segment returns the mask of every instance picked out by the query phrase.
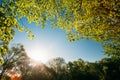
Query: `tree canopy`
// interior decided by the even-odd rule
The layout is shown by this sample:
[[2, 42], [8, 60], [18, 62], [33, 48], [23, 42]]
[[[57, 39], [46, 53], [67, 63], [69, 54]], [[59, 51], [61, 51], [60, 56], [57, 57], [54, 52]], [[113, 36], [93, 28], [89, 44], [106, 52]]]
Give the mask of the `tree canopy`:
[[2, 55], [7, 51], [9, 42], [14, 38], [15, 30], [19, 30], [21, 32], [25, 31], [31, 39], [33, 39], [34, 35], [32, 33], [29, 29], [30, 28], [23, 25], [25, 24], [20, 23], [20, 19], [24, 17], [27, 18], [29, 23], [34, 22], [37, 24], [35, 25], [42, 26], [43, 29], [45, 24], [45, 23], [50, 20], [52, 27], [62, 29], [66, 31], [68, 39], [71, 41], [73, 41], [83, 39], [92, 39], [98, 42], [102, 43], [103, 46], [107, 55], [115, 57], [117, 56], [118, 58], [120, 55], [120, 29], [120, 1], [118, 0], [2, 0], [0, 3], [0, 55]]
[[[95, 62], [87, 62], [81, 59], [76, 60], [71, 62], [69, 62], [65, 64], [63, 63], [64, 59], [62, 58], [56, 57], [58, 58], [53, 58], [50, 62], [49, 60], [49, 64], [53, 64], [54, 65], [49, 65], [49, 66], [45, 64], [41, 63], [40, 64], [36, 63], [33, 64], [34, 65], [29, 65], [32, 63], [29, 63], [25, 61], [20, 64], [17, 64], [16, 67], [19, 67], [19, 69], [22, 75], [21, 78], [23, 80], [32, 80], [30, 79], [35, 80], [119, 80], [120, 78], [120, 58], [116, 59], [110, 58], [103, 58], [102, 60]], [[6, 76], [4, 75], [2, 80], [8, 80], [8, 76]], [[14, 68], [15, 66], [11, 66], [11, 68]], [[64, 66], [63, 66], [60, 64], [64, 64]], [[7, 71], [9, 68], [8, 66]], [[57, 68], [57, 72], [56, 70]], [[59, 64], [56, 64], [57, 63]]]
[[[16, 44], [14, 45], [8, 50], [6, 54], [2, 55], [4, 62], [3, 64], [0, 64], [0, 80], [5, 76], [6, 76], [6, 74], [10, 73], [10, 70], [14, 68], [14, 69], [18, 68], [18, 70], [24, 71], [24, 73], [21, 74], [24, 75], [25, 74], [25, 67], [24, 69], [25, 64], [28, 64], [29, 60], [29, 58], [26, 53], [23, 45], [19, 44]], [[11, 76], [13, 76], [12, 74]]]

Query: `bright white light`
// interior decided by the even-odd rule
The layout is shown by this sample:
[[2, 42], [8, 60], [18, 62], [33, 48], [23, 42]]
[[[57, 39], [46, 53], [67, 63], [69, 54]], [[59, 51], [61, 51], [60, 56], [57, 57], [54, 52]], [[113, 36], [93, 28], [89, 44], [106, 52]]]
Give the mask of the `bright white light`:
[[46, 63], [50, 58], [49, 54], [50, 56], [51, 54], [51, 48], [43, 46], [42, 47], [44, 48], [42, 48], [39, 46], [35, 46], [31, 48], [29, 46], [29, 49], [27, 49], [27, 53], [29, 57], [33, 60], [37, 62], [41, 62]]
[[46, 62], [48, 57], [47, 55], [47, 51], [46, 51], [42, 49], [32, 49], [34, 50], [30, 50], [30, 53], [29, 51], [28, 56], [32, 59], [36, 61]]

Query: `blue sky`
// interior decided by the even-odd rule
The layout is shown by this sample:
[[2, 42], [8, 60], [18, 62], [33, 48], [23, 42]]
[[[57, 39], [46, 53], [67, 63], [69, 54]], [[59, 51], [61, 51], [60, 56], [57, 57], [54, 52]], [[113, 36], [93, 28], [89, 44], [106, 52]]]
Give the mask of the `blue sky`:
[[[40, 26], [36, 26], [35, 23], [28, 24], [27, 19], [22, 19], [22, 21], [24, 25], [30, 27], [28, 28], [32, 30], [32, 31], [35, 36], [36, 37], [32, 40], [31, 40], [28, 38], [26, 33], [24, 32], [20, 33], [22, 32], [16, 31], [16, 34], [13, 41], [11, 41], [10, 45], [12, 45], [14, 43], [20, 43], [24, 45], [27, 53], [34, 54], [38, 55], [37, 56], [41, 56], [45, 58], [43, 60], [47, 59], [46, 60], [46, 61], [52, 58], [58, 57], [62, 57], [64, 58], [66, 62], [71, 61], [72, 61], [76, 60], [80, 58], [86, 61], [94, 62], [95, 61], [100, 60], [100, 59], [105, 57], [105, 55], [103, 53], [103, 49], [100, 43], [95, 42], [91, 40], [82, 40], [71, 42], [70, 42], [66, 39], [66, 35], [65, 31], [61, 30], [57, 28], [51, 28], [49, 22], [47, 25], [46, 23], [45, 29], [41, 29], [41, 27]], [[38, 51], [39, 53], [39, 54], [35, 52]], [[42, 57], [38, 57], [40, 58]], [[40, 52], [41, 51], [43, 52]], [[47, 53], [44, 53], [45, 52]]]

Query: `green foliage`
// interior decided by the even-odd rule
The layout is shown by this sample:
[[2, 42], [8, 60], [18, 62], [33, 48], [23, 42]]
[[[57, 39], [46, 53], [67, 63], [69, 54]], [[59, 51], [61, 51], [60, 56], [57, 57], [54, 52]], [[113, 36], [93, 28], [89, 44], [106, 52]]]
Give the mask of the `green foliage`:
[[99, 61], [99, 63], [100, 66], [99, 67], [101, 71], [101, 72], [103, 75], [103, 79], [106, 80], [114, 80], [112, 79], [116, 80], [120, 80], [119, 79], [120, 74], [119, 76], [120, 68], [120, 58], [105, 58]]
[[[97, 62], [88, 62], [84, 61], [81, 59], [79, 59], [75, 61], [66, 63], [66, 65], [65, 63], [63, 68], [61, 65], [57, 65], [57, 66], [59, 69], [58, 68], [56, 72], [56, 66], [56, 62], [59, 62], [63, 64], [61, 61], [61, 59], [63, 60], [63, 58], [61, 58], [55, 58], [50, 61], [49, 60], [49, 64], [54, 64], [54, 67], [53, 65], [49, 65], [49, 67], [47, 63], [47, 65], [43, 64], [42, 63], [25, 67], [29, 70], [26, 71], [30, 73], [31, 74], [27, 74], [22, 77], [23, 80], [30, 80], [28, 79], [37, 80], [119, 80], [120, 76], [119, 74], [120, 70], [120, 59], [116, 58], [112, 59], [114, 58], [105, 58]], [[24, 73], [24, 72], [25, 71], [21, 72]], [[27, 65], [29, 65], [28, 63]]]
[[96, 65], [95, 64], [95, 63], [86, 62], [81, 59], [78, 60], [73, 62], [69, 62], [67, 65], [67, 69], [70, 77], [67, 79], [72, 80], [90, 80], [88, 79], [93, 80], [91, 79], [95, 80], [99, 80], [99, 75], [100, 75], [98, 70], [97, 69]]
[[87, 62], [81, 59], [76, 60], [76, 61], [65, 63], [65, 60], [63, 58], [59, 57], [53, 59], [48, 62], [48, 64], [38, 63], [39, 62], [35, 63], [35, 62], [30, 60], [28, 56], [26, 54], [25, 50], [23, 46], [19, 44], [13, 46], [12, 47], [7, 53], [9, 54], [4, 54], [3, 58], [4, 60], [4, 62], [1, 66], [0, 64], [0, 69], [2, 72], [0, 76], [1, 80], [4, 79], [4, 80], [8, 80], [8, 76], [6, 76], [6, 72], [7, 72], [13, 68], [14, 67], [18, 67], [22, 74], [22, 80], [31, 80], [29, 79], [36, 80], [119, 80], [120, 76], [119, 74], [120, 72], [120, 58], [116, 57], [109, 58], [105, 58], [99, 61], [95, 62]]
[[[47, 20], [49, 20], [54, 28], [57, 27], [66, 31], [67, 35], [69, 40], [72, 41], [83, 39], [92, 39], [98, 42], [102, 43], [105, 50], [105, 53], [110, 56], [120, 56], [120, 34], [119, 36], [120, 30], [120, 8], [120, 4], [119, 0], [73, 0], [25, 0], [21, 2], [21, 0], [4, 0], [0, 5], [0, 43], [3, 42], [2, 46], [1, 44], [0, 47], [0, 53], [2, 56], [5, 52], [6, 53], [9, 42], [13, 39], [15, 32], [14, 30], [16, 29], [22, 32], [27, 29], [26, 28], [26, 27], [20, 23], [19, 22], [20, 19], [24, 17], [27, 18], [29, 23], [34, 22], [38, 25], [42, 26], [43, 29], [45, 24]], [[34, 38], [34, 35], [30, 33], [28, 33], [28, 38], [29, 36], [31, 40], [32, 39]]]
[[7, 52], [7, 54], [2, 55], [2, 60], [3, 58], [4, 64], [3, 62], [1, 66], [0, 64], [0, 72], [1, 70], [0, 75], [0, 80], [1, 80], [1, 78], [6, 76], [6, 73], [14, 67], [18, 67], [23, 69], [24, 62], [26, 65], [27, 61], [28, 59], [29, 61], [29, 59], [25, 51], [24, 47], [20, 44], [17, 44], [13, 46], [12, 45], [11, 50], [10, 48]]

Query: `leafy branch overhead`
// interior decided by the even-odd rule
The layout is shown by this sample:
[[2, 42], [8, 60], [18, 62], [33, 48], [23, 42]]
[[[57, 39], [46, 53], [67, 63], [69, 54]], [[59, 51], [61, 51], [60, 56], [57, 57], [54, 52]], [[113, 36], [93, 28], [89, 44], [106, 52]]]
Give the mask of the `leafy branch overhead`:
[[118, 0], [4, 0], [0, 2], [0, 53], [1, 55], [7, 51], [8, 46], [9, 42], [13, 39], [15, 32], [16, 29], [20, 31], [21, 32], [26, 31], [27, 34], [28, 32], [28, 38], [29, 36], [31, 40], [34, 36], [29, 30], [29, 26], [28, 28], [19, 22], [20, 19], [24, 17], [27, 18], [29, 23], [34, 22], [38, 25], [42, 26], [43, 29], [46, 22], [46, 21], [50, 21], [53, 28], [57, 28], [55, 27], [62, 29], [66, 31], [68, 39], [71, 41], [73, 41], [83, 39], [92, 39], [98, 42], [102, 43], [105, 50], [105, 53], [109, 55], [114, 57], [115, 56], [119, 57], [120, 55], [120, 34], [120, 1]]

